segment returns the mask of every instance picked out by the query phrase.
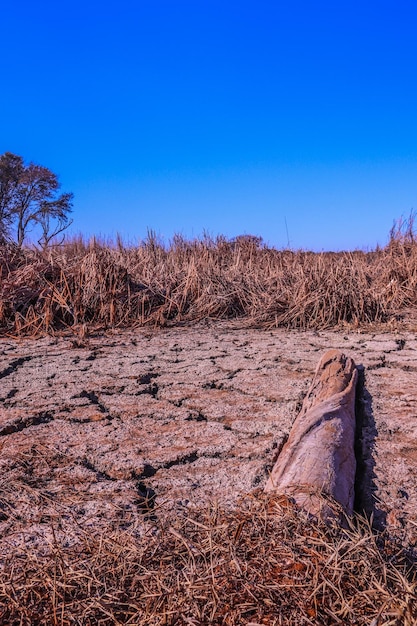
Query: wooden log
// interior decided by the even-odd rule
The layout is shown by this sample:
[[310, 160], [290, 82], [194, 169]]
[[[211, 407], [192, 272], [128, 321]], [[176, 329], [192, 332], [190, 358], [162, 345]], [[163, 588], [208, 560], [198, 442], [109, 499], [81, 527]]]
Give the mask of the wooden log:
[[300, 506], [311, 514], [327, 521], [353, 512], [356, 463], [354, 448], [355, 428], [355, 398], [357, 378], [357, 370], [354, 361], [337, 350], [328, 350], [320, 360], [311, 386], [303, 403], [302, 408], [293, 425], [288, 438], [280, 453], [271, 473], [265, 488], [265, 492], [290, 495]]

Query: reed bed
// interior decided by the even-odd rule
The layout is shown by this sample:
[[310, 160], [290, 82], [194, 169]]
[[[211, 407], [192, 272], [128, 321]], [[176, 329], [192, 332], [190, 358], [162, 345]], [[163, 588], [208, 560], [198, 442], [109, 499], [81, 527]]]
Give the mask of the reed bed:
[[137, 246], [125, 246], [120, 240], [115, 244], [77, 238], [63, 245], [40, 251], [28, 249], [18, 250], [11, 245], [0, 245], [0, 333], [10, 335], [48, 333], [67, 328], [121, 327], [151, 325], [157, 326], [208, 319], [240, 319], [252, 325], [306, 329], [387, 322], [417, 302], [417, 245], [412, 230], [400, 226], [391, 236], [389, 244], [384, 248], [368, 252], [315, 253], [306, 251], [280, 250], [266, 247], [259, 238], [246, 236], [229, 241], [222, 237], [214, 239], [207, 237], [190, 241], [177, 236], [166, 246], [152, 233]]
[[85, 532], [77, 544], [54, 540], [46, 552], [16, 551], [11, 558], [2, 557], [0, 575], [0, 622], [11, 626], [78, 625], [194, 626], [207, 624], [228, 626], [327, 625], [348, 624], [382, 626], [411, 626], [417, 623], [417, 600], [416, 571], [406, 553], [382, 534], [376, 535], [364, 519], [356, 518], [348, 529], [329, 528], [294, 509], [290, 501], [283, 497], [273, 500], [259, 494], [243, 499], [239, 510], [228, 511], [213, 507], [191, 511], [185, 516], [167, 519], [163, 522], [144, 522], [145, 530], [111, 530], [107, 533]]

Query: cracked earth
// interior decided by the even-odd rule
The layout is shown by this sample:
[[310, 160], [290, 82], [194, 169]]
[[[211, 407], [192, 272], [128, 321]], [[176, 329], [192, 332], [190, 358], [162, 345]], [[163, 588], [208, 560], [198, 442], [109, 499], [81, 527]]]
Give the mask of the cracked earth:
[[90, 528], [106, 532], [131, 527], [137, 532], [160, 515], [174, 515], [193, 507], [216, 502], [228, 507], [237, 506], [241, 496], [264, 486], [274, 461], [291, 428], [321, 355], [328, 349], [337, 347], [353, 358], [363, 372], [364, 386], [358, 397], [357, 483], [358, 507], [372, 512], [378, 525], [383, 526], [409, 547], [417, 548], [417, 335], [410, 330], [394, 333], [297, 331], [244, 329], [223, 323], [168, 329], [127, 331], [92, 337], [81, 343], [70, 337], [47, 337], [35, 340], [0, 340], [0, 536], [6, 552], [46, 547], [57, 534], [69, 544]]

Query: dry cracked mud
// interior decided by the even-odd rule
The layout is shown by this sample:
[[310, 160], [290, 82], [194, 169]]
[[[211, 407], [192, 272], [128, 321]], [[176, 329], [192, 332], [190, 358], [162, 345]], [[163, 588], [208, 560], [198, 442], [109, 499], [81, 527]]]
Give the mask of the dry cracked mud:
[[299, 410], [320, 357], [326, 349], [339, 348], [354, 359], [362, 374], [357, 403], [357, 508], [372, 513], [377, 525], [384, 526], [408, 547], [417, 548], [417, 336], [415, 332], [302, 331], [244, 329], [224, 322], [168, 329], [124, 331], [93, 336], [80, 344], [69, 337], [47, 337], [39, 339], [0, 339], [0, 535], [5, 552], [47, 548], [58, 534], [68, 545], [89, 529], [104, 531], [131, 526], [138, 533], [157, 516], [181, 514], [190, 507], [216, 501], [225, 506], [239, 506], [239, 497], [265, 485], [269, 472]]

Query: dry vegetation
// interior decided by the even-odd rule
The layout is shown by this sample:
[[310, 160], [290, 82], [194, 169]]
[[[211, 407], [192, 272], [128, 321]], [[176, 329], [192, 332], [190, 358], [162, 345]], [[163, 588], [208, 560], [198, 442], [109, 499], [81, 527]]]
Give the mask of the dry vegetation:
[[[94, 625], [133, 624], [138, 626], [205, 625], [352, 624], [410, 626], [417, 623], [417, 578], [414, 557], [362, 519], [356, 517], [349, 529], [329, 528], [306, 518], [285, 498], [272, 501], [258, 494], [243, 500], [238, 511], [205, 508], [189, 512], [188, 517], [167, 518], [161, 510], [156, 518], [128, 528], [109, 528], [108, 533], [97, 533], [77, 527], [78, 540], [70, 543], [59, 538], [51, 522], [52, 543], [47, 550], [16, 550], [12, 557], [0, 557], [0, 623], [14, 625]], [[149, 324], [158, 325], [211, 318], [243, 318], [250, 324], [307, 328], [386, 321], [417, 301], [417, 248], [411, 220], [396, 226], [386, 247], [372, 252], [322, 253], [268, 249], [257, 238], [243, 237], [231, 242], [221, 238], [188, 241], [176, 236], [167, 248], [152, 235], [138, 247], [78, 240], [42, 251], [0, 246], [0, 332], [4, 335], [34, 334], [70, 328], [118, 327]]]
[[92, 240], [87, 243], [80, 239], [41, 252], [32, 249], [16, 250], [12, 245], [0, 247], [1, 272], [0, 295], [0, 332], [4, 334], [33, 334], [71, 327], [117, 327], [148, 324], [159, 325], [212, 318], [242, 318], [254, 325], [312, 328], [326, 328], [342, 323], [357, 324], [386, 321], [417, 302], [417, 242], [414, 237], [412, 217], [394, 227], [387, 247], [370, 252], [317, 253], [266, 248], [256, 237], [244, 236], [230, 242], [223, 238], [187, 241], [178, 236], [166, 247], [152, 233], [138, 246], [126, 246], [120, 241], [114, 245]]
[[138, 626], [175, 625], [228, 625], [329, 624], [395, 625], [412, 626], [417, 620], [416, 573], [404, 552], [382, 535], [376, 536], [365, 521], [358, 518], [349, 529], [331, 529], [309, 520], [285, 499], [269, 500], [259, 495], [244, 500], [239, 511], [203, 510], [191, 512], [188, 517], [162, 522], [145, 522], [148, 526], [144, 534], [133, 530], [115, 530], [105, 536], [86, 532], [78, 545], [65, 546], [56, 539], [46, 554], [18, 553], [3, 564], [0, 580], [0, 620], [4, 625], [92, 625], [134, 624]]

